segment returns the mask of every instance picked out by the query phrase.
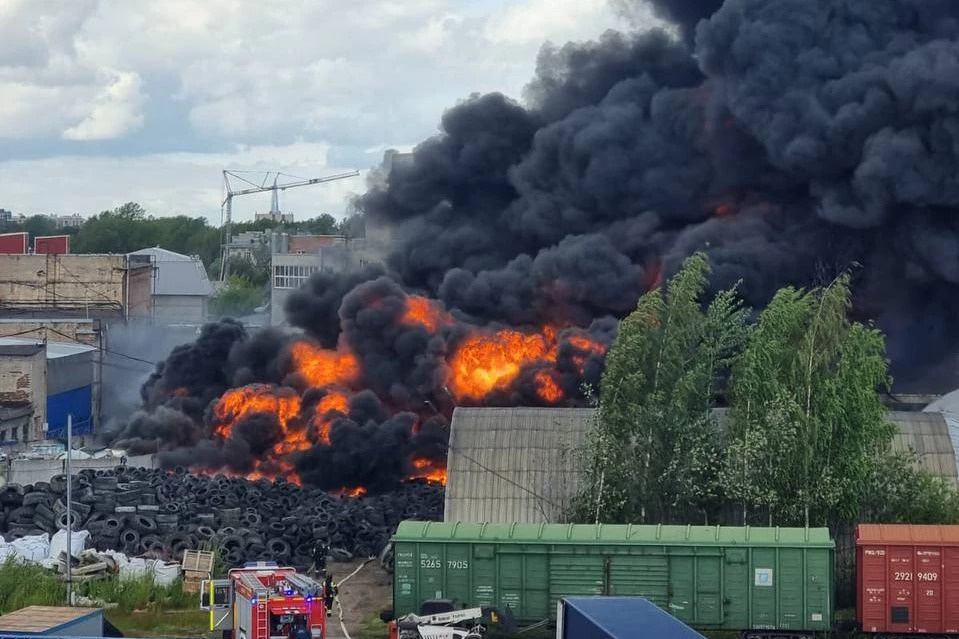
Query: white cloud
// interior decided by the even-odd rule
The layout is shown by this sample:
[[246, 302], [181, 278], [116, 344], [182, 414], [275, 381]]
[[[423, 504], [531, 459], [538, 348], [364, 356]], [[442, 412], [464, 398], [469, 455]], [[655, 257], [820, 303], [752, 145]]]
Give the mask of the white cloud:
[[585, 26], [599, 30], [614, 23], [614, 15], [609, 7], [608, 0], [528, 0], [525, 2], [512, 6], [503, 13], [490, 19], [485, 34], [494, 43], [531, 44], [535, 46], [541, 44], [544, 33], [557, 40], [564, 41], [582, 34]]
[[142, 80], [137, 73], [126, 72], [116, 74], [112, 83], [105, 87], [97, 97], [85, 106], [90, 113], [76, 125], [64, 131], [63, 138], [71, 140], [100, 140], [117, 138], [143, 125], [142, 108], [146, 99], [142, 92]]
[[[349, 169], [327, 165], [329, 147], [324, 144], [299, 142], [285, 146], [245, 146], [226, 153], [165, 153], [121, 158], [74, 156], [62, 156], [40, 159], [0, 162], [0, 182], [3, 186], [4, 207], [25, 214], [52, 212], [79, 212], [86, 215], [114, 208], [128, 201], [137, 201], [152, 214], [205, 216], [218, 225], [222, 196], [222, 170], [280, 171], [295, 176], [309, 178], [345, 172]], [[324, 184], [287, 190], [281, 194], [281, 209], [301, 217], [310, 217], [323, 212], [341, 216], [349, 195], [364, 191], [365, 177], [361, 176]], [[270, 195], [266, 193], [235, 198], [233, 209], [236, 220], [251, 220], [255, 211], [269, 211]], [[44, 183], [57, 185], [57, 189], [38, 190], [33, 175], [41, 175]], [[62, 193], [69, 193], [70, 207], [63, 207]]]
[[[360, 161], [366, 149], [411, 145], [434, 132], [444, 110], [473, 92], [501, 91], [517, 98], [532, 74], [541, 43], [591, 38], [621, 23], [605, 0], [273, 0], [265, 3], [231, 0], [0, 0], [0, 138], [34, 145], [27, 161], [0, 154], [0, 207], [26, 212], [32, 210], [95, 212], [127, 200], [138, 200], [156, 213], [209, 209], [209, 185], [230, 162], [276, 170], [294, 155], [307, 176], [326, 169], [327, 153]], [[135, 157], [79, 157], [64, 154], [95, 141], [110, 140], [111, 153], [136, 142]], [[192, 149], [236, 148], [236, 153], [159, 154], [180, 144]], [[60, 175], [72, 188], [46, 189], [52, 175]], [[338, 183], [316, 191], [323, 198], [346, 187]], [[159, 171], [166, 179], [153, 181], [144, 176]], [[37, 150], [46, 148], [52, 157], [36, 159]], [[304, 156], [322, 148], [322, 156], [310, 161]]]

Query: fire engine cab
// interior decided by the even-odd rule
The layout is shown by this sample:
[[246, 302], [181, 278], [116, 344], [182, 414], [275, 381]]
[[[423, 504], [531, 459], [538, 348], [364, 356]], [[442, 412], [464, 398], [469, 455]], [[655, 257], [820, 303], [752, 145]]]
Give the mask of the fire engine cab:
[[297, 573], [294, 568], [280, 567], [274, 562], [247, 563], [241, 568], [230, 570], [227, 579], [205, 580], [202, 584], [200, 608], [210, 612], [210, 631], [222, 630], [224, 639], [326, 639], [326, 610], [324, 600], [324, 586], [310, 577]]

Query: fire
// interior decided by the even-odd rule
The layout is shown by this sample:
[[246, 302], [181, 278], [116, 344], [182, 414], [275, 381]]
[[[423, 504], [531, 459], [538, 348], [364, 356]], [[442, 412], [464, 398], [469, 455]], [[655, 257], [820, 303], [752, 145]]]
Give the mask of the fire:
[[480, 400], [495, 390], [506, 390], [518, 376], [525, 365], [538, 362], [556, 362], [555, 329], [546, 326], [541, 334], [527, 334], [511, 329], [503, 329], [492, 333], [477, 333], [468, 337], [460, 346], [450, 362], [450, 387], [455, 397]]
[[349, 384], [359, 377], [360, 369], [358, 361], [354, 354], [344, 347], [335, 351], [323, 349], [305, 341], [300, 341], [293, 344], [292, 349], [293, 364], [296, 370], [301, 373], [312, 387], [320, 388], [333, 384]]
[[585, 373], [585, 369], [586, 355], [590, 354], [599, 355], [604, 355], [607, 350], [605, 346], [584, 336], [579, 335], [575, 335], [568, 338], [568, 342], [576, 349], [581, 352], [572, 356], [572, 360], [581, 375]]
[[333, 421], [338, 416], [347, 414], [349, 407], [349, 398], [346, 393], [337, 391], [331, 391], [325, 396], [320, 401], [316, 408], [313, 420], [313, 426], [317, 433], [319, 439], [323, 444], [330, 445], [330, 433]]
[[363, 487], [359, 487], [351, 488], [344, 487], [340, 489], [331, 493], [335, 496], [346, 496], [351, 498], [355, 498], [363, 496], [367, 494], [367, 490]]
[[546, 402], [553, 403], [557, 402], [563, 398], [563, 393], [550, 371], [542, 370], [536, 373], [535, 379], [537, 383], [537, 395]]
[[[309, 386], [311, 393], [300, 396], [306, 389], [257, 383], [227, 391], [212, 407], [214, 434], [224, 441], [234, 437], [237, 426], [257, 415], [270, 415], [276, 421], [276, 438], [261, 445], [260, 454], [245, 477], [251, 480], [283, 478], [300, 486], [301, 480], [294, 465], [299, 453], [317, 446], [334, 446], [331, 437], [333, 424], [349, 415], [351, 398], [365, 387], [361, 360], [344, 339], [336, 349], [325, 349], [306, 339], [297, 340], [290, 347], [291, 370], [296, 371]], [[606, 348], [584, 332], [546, 324], [539, 329], [491, 328], [472, 327], [446, 356], [445, 386], [456, 401], [481, 402], [494, 393], [510, 389], [522, 377], [543, 404], [556, 404], [564, 400], [565, 376], [578, 370], [582, 375], [589, 356], [605, 354]], [[434, 334], [457, 321], [438, 302], [412, 294], [405, 299], [405, 311], [397, 320], [407, 325], [419, 325]], [[408, 477], [446, 485], [447, 472], [443, 461], [414, 457]], [[367, 495], [367, 487], [345, 485], [333, 493], [349, 497]], [[397, 405], [384, 398], [383, 405], [388, 411], [409, 410], [399, 399]], [[320, 392], [320, 400], [304, 404], [304, 398]], [[659, 264], [646, 271], [659, 280]], [[254, 428], [259, 423], [251, 420], [247, 425]], [[559, 356], [561, 344], [564, 350], [562, 361]], [[413, 427], [414, 435], [419, 428], [418, 421]], [[437, 399], [427, 394], [421, 399]]]
[[282, 475], [291, 483], [300, 485], [301, 481], [291, 464], [283, 458], [293, 453], [309, 449], [312, 445], [306, 431], [298, 419], [301, 407], [300, 397], [292, 389], [261, 384], [252, 384], [227, 391], [215, 405], [213, 411], [215, 422], [214, 433], [225, 439], [229, 439], [235, 426], [242, 420], [256, 414], [269, 414], [275, 416], [280, 429], [280, 437], [272, 447], [266, 459], [256, 460], [257, 468], [245, 476], [252, 480], [263, 478], [274, 479]]
[[407, 296], [406, 301], [406, 309], [401, 321], [406, 324], [418, 324], [424, 327], [431, 333], [435, 333], [442, 326], [450, 326], [453, 322], [453, 318], [445, 311], [438, 307], [436, 302], [420, 296]]
[[287, 393], [266, 384], [253, 384], [229, 390], [219, 399], [214, 408], [214, 415], [216, 419], [215, 433], [228, 439], [234, 425], [239, 421], [251, 415], [260, 413], [275, 415], [284, 431], [289, 422], [300, 413], [300, 397], [289, 388]]
[[423, 458], [418, 458], [413, 460], [414, 474], [410, 477], [414, 479], [421, 478], [433, 482], [437, 482], [445, 486], [447, 481], [447, 472], [445, 468], [437, 466], [434, 462]]

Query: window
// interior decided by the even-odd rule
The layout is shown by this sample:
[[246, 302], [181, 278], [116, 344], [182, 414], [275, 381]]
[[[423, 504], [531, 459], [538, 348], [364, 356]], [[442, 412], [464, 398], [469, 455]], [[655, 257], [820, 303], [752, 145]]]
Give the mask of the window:
[[4, 442], [7, 441], [7, 433], [6, 429], [2, 429], [4, 430], [0, 430], [0, 442]]
[[273, 288], [282, 289], [291, 289], [298, 288], [302, 285], [315, 273], [319, 270], [318, 266], [310, 265], [275, 265], [273, 268]]

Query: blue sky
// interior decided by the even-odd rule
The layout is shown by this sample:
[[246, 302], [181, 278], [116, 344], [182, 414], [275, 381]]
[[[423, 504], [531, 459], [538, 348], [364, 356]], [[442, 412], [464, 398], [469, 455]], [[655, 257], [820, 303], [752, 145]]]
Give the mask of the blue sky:
[[[434, 132], [443, 110], [473, 92], [499, 90], [518, 99], [535, 66], [536, 54], [543, 43], [595, 38], [608, 28], [625, 27], [605, 0], [203, 0], [0, 0], [0, 175], [0, 207], [27, 214], [46, 212], [92, 214], [133, 199], [156, 215], [204, 215], [218, 222], [221, 169], [278, 170], [307, 178], [353, 168], [363, 171], [377, 164], [385, 147], [407, 148]], [[281, 208], [303, 217], [325, 211], [340, 216], [350, 194], [364, 191], [363, 177], [285, 192]], [[238, 220], [269, 208], [269, 196], [237, 198], [234, 209]]]

